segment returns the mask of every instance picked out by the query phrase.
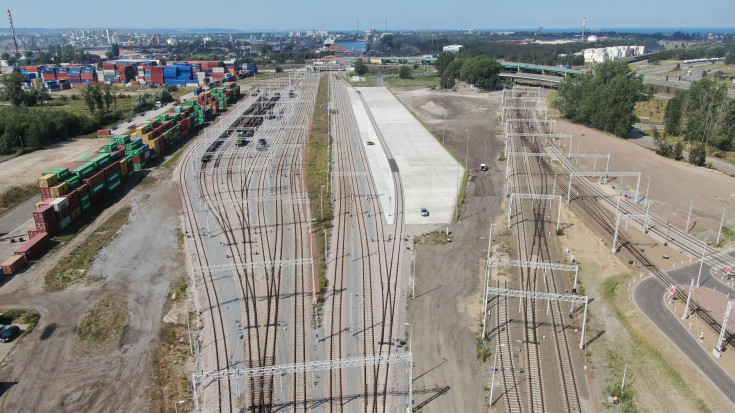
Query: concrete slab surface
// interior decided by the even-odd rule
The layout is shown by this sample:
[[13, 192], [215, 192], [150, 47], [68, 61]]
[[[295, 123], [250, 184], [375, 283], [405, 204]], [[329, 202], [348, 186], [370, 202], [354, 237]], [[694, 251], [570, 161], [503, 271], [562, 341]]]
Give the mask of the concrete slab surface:
[[[459, 163], [440, 145], [433, 136], [399, 101], [388, 89], [380, 87], [356, 88], [363, 96], [387, 147], [388, 164], [393, 158], [401, 176], [404, 192], [405, 224], [438, 224], [450, 222], [463, 170]], [[425, 206], [431, 214], [427, 217], [422, 217], [419, 210]]]
[[[396, 199], [395, 194], [395, 186], [387, 155], [378, 137], [378, 135], [369, 117], [368, 110], [361, 100], [356, 90], [352, 88], [348, 88], [347, 90], [361, 141], [364, 146], [365, 152], [373, 179], [380, 198], [381, 206], [386, 223], [391, 226], [394, 222], [394, 215], [388, 212], [394, 210], [393, 206]], [[367, 142], [373, 142], [375, 145], [368, 145]]]

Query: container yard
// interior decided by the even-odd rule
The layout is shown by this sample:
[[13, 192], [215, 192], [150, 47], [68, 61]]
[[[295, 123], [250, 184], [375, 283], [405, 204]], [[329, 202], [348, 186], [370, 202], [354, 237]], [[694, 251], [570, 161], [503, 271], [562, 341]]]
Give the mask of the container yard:
[[33, 86], [41, 84], [50, 92], [55, 92], [102, 82], [106, 84], [115, 84], [152, 85], [156, 86], [171, 85], [182, 87], [188, 87], [207, 86], [214, 82], [233, 82], [239, 79], [255, 75], [259, 72], [255, 63], [244, 63], [238, 70], [234, 60], [222, 61], [178, 61], [170, 62], [165, 66], [160, 66], [156, 60], [144, 61], [120, 61], [102, 64], [102, 70], [97, 70], [94, 66], [80, 65], [52, 66], [48, 65], [18, 66], [17, 70], [24, 74], [28, 83]]
[[52, 237], [62, 231], [93, 208], [103, 205], [106, 199], [119, 192], [134, 172], [145, 169], [152, 162], [178, 147], [178, 145], [229, 105], [241, 98], [239, 86], [233, 83], [207, 90], [196, 88], [195, 97], [171, 108], [170, 112], [151, 118], [137, 125], [129, 135], [111, 135], [110, 130], [99, 130], [98, 135], [112, 138], [98, 152], [88, 154], [69, 162], [45, 170], [37, 182], [42, 201], [37, 203], [32, 213], [35, 226], [28, 230], [28, 241], [15, 251], [15, 255], [0, 264], [5, 275], [15, 274], [31, 261], [43, 255]]

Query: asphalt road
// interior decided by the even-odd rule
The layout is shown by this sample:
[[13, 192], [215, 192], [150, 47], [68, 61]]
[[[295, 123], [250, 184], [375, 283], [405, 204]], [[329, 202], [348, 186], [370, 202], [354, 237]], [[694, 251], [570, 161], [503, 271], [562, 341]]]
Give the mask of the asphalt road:
[[[674, 314], [666, 307], [664, 301], [667, 290], [657, 279], [651, 277], [639, 283], [634, 292], [634, 298], [636, 305], [651, 322], [711, 381], [731, 402], [735, 405], [735, 380], [726, 373], [709, 354], [709, 350], [702, 347], [697, 341], [676, 318]], [[682, 284], [689, 284], [692, 278], [696, 278], [699, 268], [699, 263], [694, 264], [669, 272], [669, 275]], [[716, 278], [707, 276], [703, 277], [702, 286], [706, 288], [715, 288], [724, 289], [725, 285]], [[709, 274], [709, 266], [705, 263], [702, 274]]]

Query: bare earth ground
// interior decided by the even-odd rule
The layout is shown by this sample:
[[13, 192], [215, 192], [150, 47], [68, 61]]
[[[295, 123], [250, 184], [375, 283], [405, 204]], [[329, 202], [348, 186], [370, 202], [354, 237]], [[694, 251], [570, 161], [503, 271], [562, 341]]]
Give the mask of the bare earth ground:
[[[460, 158], [464, 158], [466, 149], [466, 127], [470, 129], [470, 167], [478, 168], [480, 161], [491, 164], [491, 177], [480, 174], [468, 187], [468, 197], [459, 223], [450, 227], [455, 236], [455, 242], [444, 246], [417, 246], [416, 299], [409, 303], [409, 320], [415, 327], [415, 389], [424, 386], [450, 386], [449, 391], [426, 404], [425, 411], [485, 411], [487, 406], [470, 403], [469, 398], [480, 397], [478, 387], [488, 385], [487, 367], [483, 368], [476, 360], [474, 342], [478, 328], [482, 262], [489, 223], [501, 214], [502, 167], [495, 161], [502, 145], [493, 139], [497, 113], [489, 111], [483, 113], [478, 104], [466, 104], [488, 96], [471, 92], [462, 94], [416, 89], [412, 91], [400, 90], [396, 93], [419, 117], [441, 141], [443, 131], [447, 143]], [[628, 265], [626, 256], [610, 254], [610, 239], [600, 241], [600, 230], [576, 223], [559, 240], [581, 264], [580, 278], [585, 293], [596, 300], [591, 304], [588, 339], [593, 339], [585, 352], [588, 368], [587, 377], [595, 397], [604, 404], [606, 386], [620, 386], [624, 364], [628, 361], [628, 387], [634, 389], [634, 403], [645, 411], [699, 411], [692, 394], [699, 395], [714, 411], [727, 411], [732, 407], [722, 396], [647, 320], [628, 299], [627, 284], [641, 272], [639, 268]], [[647, 176], [651, 176], [650, 198], [653, 203], [652, 212], [680, 227], [684, 226], [690, 198], [695, 202], [692, 220], [695, 232], [718, 227], [723, 205], [731, 208], [735, 197], [732, 178], [717, 172], [662, 158], [651, 151], [599, 131], [561, 121], [563, 133], [574, 133], [574, 151], [611, 153], [610, 171], [642, 171], [640, 193], [645, 195]], [[658, 243], [631, 227], [627, 234], [637, 247], [645, 249], [654, 264], [666, 269], [688, 262], [688, 256]], [[650, 352], [639, 349], [628, 328], [640, 339], [647, 340], [680, 372], [688, 386], [685, 391], [670, 378]], [[603, 299], [602, 282], [613, 275], [622, 277], [614, 301], [630, 325], [625, 327], [614, 315], [613, 304]], [[562, 222], [580, 222], [569, 217], [575, 213], [563, 208]], [[622, 187], [635, 190], [635, 182], [627, 177]], [[622, 185], [616, 180], [606, 185], [609, 191]], [[596, 410], [615, 410], [598, 403]], [[416, 406], [422, 403], [422, 396], [416, 396]], [[592, 170], [591, 160], [584, 170]], [[662, 259], [665, 254], [671, 255], [671, 260]]]
[[[658, 156], [652, 151], [606, 133], [562, 120], [558, 120], [557, 130], [574, 135], [571, 151], [576, 152], [579, 144], [581, 153], [611, 153], [610, 171], [626, 171], [641, 172], [640, 194], [645, 194], [649, 175], [651, 176], [650, 199], [654, 202], [650, 212], [671, 222], [674, 227], [683, 228], [686, 224], [690, 199], [694, 204], [691, 223], [693, 233], [709, 230], [717, 231], [724, 207], [727, 211], [725, 217], [725, 225], [735, 226], [735, 179], [717, 171], [693, 166], [686, 162], [676, 161]], [[626, 187], [635, 189], [634, 178], [627, 177], [624, 182]], [[604, 160], [598, 160], [596, 167], [597, 171], [605, 170]], [[588, 170], [592, 169], [592, 161], [587, 160]], [[610, 185], [617, 186], [617, 181], [613, 181]]]
[[[0, 299], [4, 306], [32, 308], [40, 312], [41, 318], [36, 330], [22, 340], [0, 366], [0, 412], [55, 411], [65, 412], [92, 411], [147, 411], [146, 386], [150, 379], [151, 342], [156, 338], [170, 283], [184, 274], [177, 241], [179, 198], [171, 179], [160, 179], [154, 185], [134, 188], [123, 200], [101, 214], [99, 218], [67, 245], [54, 254], [49, 254], [24, 273], [15, 277], [3, 287]], [[57, 259], [67, 253], [116, 210], [129, 203], [133, 208], [128, 222], [101, 253], [88, 271], [90, 277], [101, 277], [99, 281], [76, 285], [58, 293], [48, 293], [42, 290], [43, 276], [55, 264]], [[109, 295], [125, 297], [119, 303], [129, 311], [130, 323], [119, 345], [100, 353], [79, 355], [75, 353], [76, 339], [75, 330], [88, 310], [100, 299]], [[89, 149], [79, 149], [80, 154]]]
[[105, 143], [109, 142], [110, 138], [105, 137], [94, 139], [77, 139], [53, 145], [47, 148], [17, 157], [0, 163], [0, 191], [9, 186], [25, 183], [36, 182], [43, 171], [53, 167], [61, 167], [63, 164], [68, 163], [86, 154], [99, 150]]
[[[467, 148], [467, 134], [464, 129], [469, 129], [469, 166], [477, 169], [482, 161], [491, 165], [491, 174], [475, 173], [475, 180], [469, 183], [467, 200], [462, 210], [459, 223], [449, 226], [455, 241], [442, 246], [420, 245], [416, 246], [416, 298], [409, 301], [407, 321], [413, 324], [414, 370], [414, 407], [422, 406], [421, 412], [482, 412], [487, 411], [484, 388], [489, 382], [487, 370], [477, 359], [476, 340], [479, 335], [484, 259], [490, 224], [502, 211], [502, 167], [495, 161], [501, 149], [495, 135], [499, 95], [493, 94], [431, 92], [426, 89], [418, 89], [411, 92], [401, 90], [396, 94], [408, 107], [412, 108], [441, 142], [443, 131], [446, 142], [460, 158], [464, 158]], [[433, 389], [429, 393], [416, 393], [423, 389]], [[411, 229], [425, 232], [425, 227]], [[442, 121], [442, 114], [446, 116], [447, 121]]]

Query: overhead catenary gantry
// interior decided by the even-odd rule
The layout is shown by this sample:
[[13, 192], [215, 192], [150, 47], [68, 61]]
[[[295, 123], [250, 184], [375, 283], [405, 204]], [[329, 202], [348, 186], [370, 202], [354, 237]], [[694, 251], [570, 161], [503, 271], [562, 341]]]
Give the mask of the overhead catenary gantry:
[[564, 294], [545, 292], [520, 290], [491, 287], [486, 290], [488, 295], [493, 295], [517, 298], [538, 299], [551, 301], [568, 302], [573, 303], [584, 303], [584, 315], [579, 348], [583, 350], [585, 337], [587, 311], [589, 300], [587, 296]]
[[512, 193], [510, 196], [510, 203], [508, 217], [508, 228], [511, 228], [511, 220], [513, 205], [513, 199], [523, 199], [546, 200], [558, 200], [559, 202], [558, 214], [556, 228], [557, 232], [559, 229], [560, 214], [561, 212], [562, 196], [560, 195], [533, 194]]
[[641, 176], [641, 172], [608, 172], [607, 170], [604, 172], [571, 172], [569, 176], [569, 183], [567, 197], [567, 203], [571, 202], [570, 201], [571, 188], [573, 179], [575, 176], [580, 177], [596, 177], [600, 178], [605, 179], [610, 176], [624, 177], [629, 176], [638, 177], [635, 193], [635, 201], [637, 204], [638, 198], [638, 194]]
[[[259, 367], [247, 369], [221, 370], [209, 372], [198, 372], [192, 374], [192, 385], [195, 411], [200, 412], [198, 392], [197, 388], [199, 383], [206, 382], [205, 386], [215, 381], [224, 380], [241, 380], [245, 378], [272, 377], [279, 377], [281, 380], [283, 376], [305, 373], [335, 370], [354, 367], [366, 367], [396, 363], [405, 363], [409, 365], [408, 384], [408, 401], [407, 411], [412, 410], [413, 362], [412, 353], [403, 353], [383, 354], [375, 356], [331, 360], [315, 361], [304, 363], [300, 363]], [[247, 381], [245, 381], [245, 392], [248, 392]]]

